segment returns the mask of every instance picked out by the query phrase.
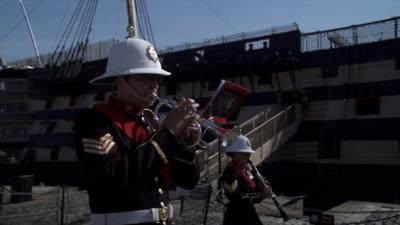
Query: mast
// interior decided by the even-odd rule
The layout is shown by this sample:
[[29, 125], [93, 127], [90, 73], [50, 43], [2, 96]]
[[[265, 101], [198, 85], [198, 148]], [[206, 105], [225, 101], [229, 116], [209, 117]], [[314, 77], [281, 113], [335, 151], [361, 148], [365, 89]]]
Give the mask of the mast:
[[137, 37], [138, 36], [137, 31], [137, 26], [136, 11], [135, 0], [125, 0], [127, 1], [128, 19], [128, 25], [127, 30], [128, 34], [127, 38]]
[[19, 2], [21, 6], [22, 10], [24, 14], [25, 19], [30, 33], [31, 38], [34, 48], [36, 55], [37, 60], [40, 67], [42, 66], [42, 64], [39, 53], [34, 36], [33, 31], [32, 31], [28, 16], [27, 14], [22, 0], [19, 0]]

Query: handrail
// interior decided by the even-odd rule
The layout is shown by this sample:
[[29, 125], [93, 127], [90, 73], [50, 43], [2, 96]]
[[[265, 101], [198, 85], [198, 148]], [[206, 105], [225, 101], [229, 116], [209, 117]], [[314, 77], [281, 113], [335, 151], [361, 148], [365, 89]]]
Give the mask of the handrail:
[[[270, 118], [266, 119], [265, 121], [258, 125], [256, 125], [257, 120], [266, 115], [266, 111], [263, 111], [238, 126], [242, 128], [252, 123], [252, 127], [250, 131], [243, 134], [247, 136], [251, 139], [256, 139], [252, 136], [260, 135], [259, 141], [253, 140], [251, 141], [254, 149], [256, 149], [256, 153], [259, 149], [263, 150], [262, 149], [263, 144], [273, 139], [290, 126], [294, 124], [298, 124], [301, 119], [301, 105], [298, 103], [296, 103], [281, 110], [281, 111]], [[215, 140], [209, 144], [209, 149], [206, 153], [206, 157], [204, 169], [201, 173], [201, 178], [209, 178], [216, 173], [216, 170], [218, 162], [218, 140]], [[262, 132], [268, 129], [273, 129], [272, 135], [267, 135]], [[226, 163], [227, 159], [223, 154], [221, 162]], [[279, 147], [279, 142], [278, 145], [274, 145], [272, 151]], [[261, 157], [265, 158], [268, 156], [261, 153]], [[278, 123], [283, 119], [283, 125]]]

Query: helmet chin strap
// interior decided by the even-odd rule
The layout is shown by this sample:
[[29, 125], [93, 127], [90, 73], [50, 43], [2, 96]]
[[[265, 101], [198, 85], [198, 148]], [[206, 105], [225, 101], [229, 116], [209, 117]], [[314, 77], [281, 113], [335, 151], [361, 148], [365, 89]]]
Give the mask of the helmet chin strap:
[[146, 106], [144, 107], [148, 107], [154, 104], [156, 98], [152, 98], [148, 97], [142, 95], [136, 91], [130, 86], [126, 80], [121, 77], [117, 77], [116, 79], [115, 77], [115, 81], [118, 85], [119, 86], [123, 88], [130, 94], [134, 96], [140, 101], [142, 101]]

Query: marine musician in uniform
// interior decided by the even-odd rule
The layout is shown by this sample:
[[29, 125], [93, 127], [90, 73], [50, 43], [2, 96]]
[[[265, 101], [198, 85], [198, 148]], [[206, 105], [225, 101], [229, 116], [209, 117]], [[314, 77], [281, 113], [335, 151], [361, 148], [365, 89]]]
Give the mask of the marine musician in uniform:
[[153, 46], [147, 41], [137, 38], [128, 38], [116, 44], [110, 51], [106, 71], [103, 75], [91, 80], [91, 84], [115, 83], [116, 91], [106, 101], [98, 102], [78, 115], [74, 127], [78, 160], [81, 165], [87, 191], [89, 195], [89, 202], [91, 213], [91, 221], [93, 225], [158, 224], [170, 224], [170, 220], [173, 214], [173, 209], [168, 200], [168, 187], [171, 181], [175, 185], [188, 189], [194, 188], [199, 178], [199, 170], [195, 153], [195, 149], [188, 149], [180, 142], [178, 137], [182, 135], [189, 136], [197, 132], [197, 128], [193, 123], [197, 115], [196, 111], [199, 105], [192, 99], [182, 98], [171, 110], [161, 124], [154, 113], [149, 108], [156, 102], [160, 79], [171, 74], [162, 69], [158, 56]]
[[223, 186], [225, 195], [229, 201], [224, 216], [223, 225], [263, 225], [255, 209], [253, 204], [259, 203], [266, 198], [271, 196], [267, 186], [263, 182], [263, 180], [251, 164], [249, 159], [251, 154], [255, 152], [251, 147], [249, 139], [243, 135], [239, 135], [225, 151], [228, 156], [232, 159], [224, 170], [220, 180]]

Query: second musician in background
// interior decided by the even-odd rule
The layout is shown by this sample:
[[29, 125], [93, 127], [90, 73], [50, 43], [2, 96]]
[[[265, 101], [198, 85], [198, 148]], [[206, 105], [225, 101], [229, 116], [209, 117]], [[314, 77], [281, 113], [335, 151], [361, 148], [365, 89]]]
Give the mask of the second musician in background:
[[221, 181], [223, 185], [225, 194], [229, 201], [227, 205], [227, 209], [224, 215], [224, 225], [263, 225], [253, 205], [255, 203], [259, 203], [265, 198], [269, 197], [269, 192], [265, 187], [262, 180], [258, 175], [256, 171], [253, 170], [249, 160], [251, 154], [255, 152], [251, 147], [249, 139], [243, 135], [239, 135], [234, 141], [231, 146], [229, 146], [225, 152], [232, 158], [232, 160], [225, 169], [221, 178]]

